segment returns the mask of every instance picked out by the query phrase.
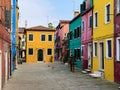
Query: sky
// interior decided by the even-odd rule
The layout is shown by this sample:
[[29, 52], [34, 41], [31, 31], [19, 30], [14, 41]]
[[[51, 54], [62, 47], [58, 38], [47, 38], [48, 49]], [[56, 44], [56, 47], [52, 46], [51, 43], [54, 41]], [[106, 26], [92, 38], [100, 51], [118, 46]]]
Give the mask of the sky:
[[82, 0], [18, 0], [19, 6], [19, 27], [25, 27], [25, 21], [27, 21], [27, 27], [31, 27], [40, 25], [44, 26], [48, 26], [48, 23], [51, 22], [55, 28], [59, 23], [59, 20], [70, 20], [74, 18], [74, 11], [79, 11], [80, 7], [80, 4], [84, 1]]

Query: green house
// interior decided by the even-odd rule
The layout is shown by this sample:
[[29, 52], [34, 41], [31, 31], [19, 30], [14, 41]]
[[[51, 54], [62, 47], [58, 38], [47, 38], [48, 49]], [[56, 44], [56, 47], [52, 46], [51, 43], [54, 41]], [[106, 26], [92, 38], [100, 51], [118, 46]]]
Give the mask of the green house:
[[70, 37], [69, 36], [70, 40], [69, 43], [70, 57], [72, 54], [75, 58], [76, 62], [76, 66], [81, 69], [82, 69], [81, 53], [81, 19], [82, 21], [81, 16], [79, 13], [77, 16], [72, 19], [69, 26], [70, 32], [69, 31]]

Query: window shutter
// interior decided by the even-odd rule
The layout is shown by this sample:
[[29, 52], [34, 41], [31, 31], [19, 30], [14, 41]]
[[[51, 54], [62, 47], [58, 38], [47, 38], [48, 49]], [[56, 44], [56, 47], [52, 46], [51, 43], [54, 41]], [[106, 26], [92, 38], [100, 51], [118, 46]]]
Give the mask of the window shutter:
[[92, 16], [90, 16], [90, 28], [92, 28]]
[[10, 10], [5, 10], [5, 27], [10, 28]]

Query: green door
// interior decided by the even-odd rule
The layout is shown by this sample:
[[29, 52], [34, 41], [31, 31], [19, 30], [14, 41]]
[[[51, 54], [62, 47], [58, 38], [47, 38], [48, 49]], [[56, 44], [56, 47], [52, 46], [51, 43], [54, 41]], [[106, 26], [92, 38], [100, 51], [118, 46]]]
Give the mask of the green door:
[[44, 50], [40, 49], [38, 51], [38, 61], [43, 61], [43, 51]]

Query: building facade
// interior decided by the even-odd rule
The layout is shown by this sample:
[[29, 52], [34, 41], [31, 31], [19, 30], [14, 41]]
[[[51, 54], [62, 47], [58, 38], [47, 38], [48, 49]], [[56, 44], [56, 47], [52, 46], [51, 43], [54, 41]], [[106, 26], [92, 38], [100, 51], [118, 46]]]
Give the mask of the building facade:
[[55, 46], [56, 48], [55, 53], [56, 57], [55, 55], [56, 59], [59, 59], [64, 62], [65, 60], [66, 62], [65, 58], [67, 54], [68, 50], [67, 49], [67, 44], [66, 46], [65, 41], [67, 37], [67, 35], [69, 31], [69, 22], [71, 21], [67, 20], [60, 20], [58, 26], [56, 28], [56, 33]]
[[35, 63], [39, 61], [50, 62], [54, 62], [54, 39], [55, 29], [51, 29], [43, 26], [36, 26], [34, 27], [33, 27], [26, 29], [26, 62], [29, 63]]
[[93, 5], [94, 5], [93, 14], [93, 54], [92, 69], [93, 73], [95, 71], [99, 71], [103, 73], [102, 77], [103, 76], [106, 79], [110, 81], [114, 81], [114, 48], [113, 50], [114, 46], [114, 14], [113, 16], [114, 12], [114, 0], [104, 0], [103, 2], [94, 0]]
[[70, 34], [69, 39], [70, 37], [69, 45], [70, 55], [71, 57], [71, 55], [75, 57], [76, 65], [78, 68], [82, 69], [81, 52], [80, 54], [81, 50], [81, 23], [82, 17], [81, 19], [81, 14], [78, 13], [80, 12], [75, 12], [74, 16], [75, 14], [75, 17], [71, 20], [70, 24], [70, 28], [68, 29], [70, 29], [69, 36]]
[[92, 0], [88, 0], [84, 1], [81, 5], [82, 21], [81, 33], [82, 35], [81, 36], [82, 50], [82, 54], [83, 66], [83, 70], [88, 69], [90, 71], [91, 71], [92, 63], [92, 8], [93, 10]]
[[11, 53], [11, 43], [10, 34], [11, 28], [10, 23], [11, 23], [10, 19], [11, 13], [10, 15], [11, 5], [11, 0], [0, 0], [0, 90], [2, 90], [3, 87], [7, 82], [10, 77], [11, 73], [11, 58], [10, 53], [11, 55], [10, 51]]
[[16, 32], [17, 34], [16, 28], [17, 30], [17, 24], [18, 26], [17, 22], [18, 23], [17, 19], [19, 18], [16, 17], [19, 17], [15, 15], [18, 15], [17, 12], [18, 7], [17, 9], [18, 5], [17, 7], [18, 0], [11, 0], [11, 5], [12, 3], [11, 7], [12, 5], [11, 14], [11, 39], [12, 43], [11, 50], [11, 59], [12, 67], [11, 65], [12, 71], [13, 72], [16, 67], [17, 63], [16, 65], [17, 61], [16, 55], [17, 53], [16, 52], [17, 48], [15, 47], [17, 47], [16, 40], [17, 35]]
[[18, 43], [19, 53], [19, 59], [21, 59], [21, 60], [26, 62], [25, 57], [26, 59], [26, 39], [25, 39], [26, 37], [25, 32], [25, 28], [24, 27], [22, 28], [23, 27], [19, 28], [18, 35], [19, 39]]
[[115, 50], [114, 51], [115, 65], [115, 69], [114, 74], [115, 72], [114, 76], [115, 74], [115, 82], [120, 83], [120, 62], [119, 64], [120, 60], [120, 0], [114, 0], [114, 7], [115, 5], [114, 9], [115, 13], [114, 11], [114, 37], [115, 35], [114, 41], [115, 39], [114, 48]]

